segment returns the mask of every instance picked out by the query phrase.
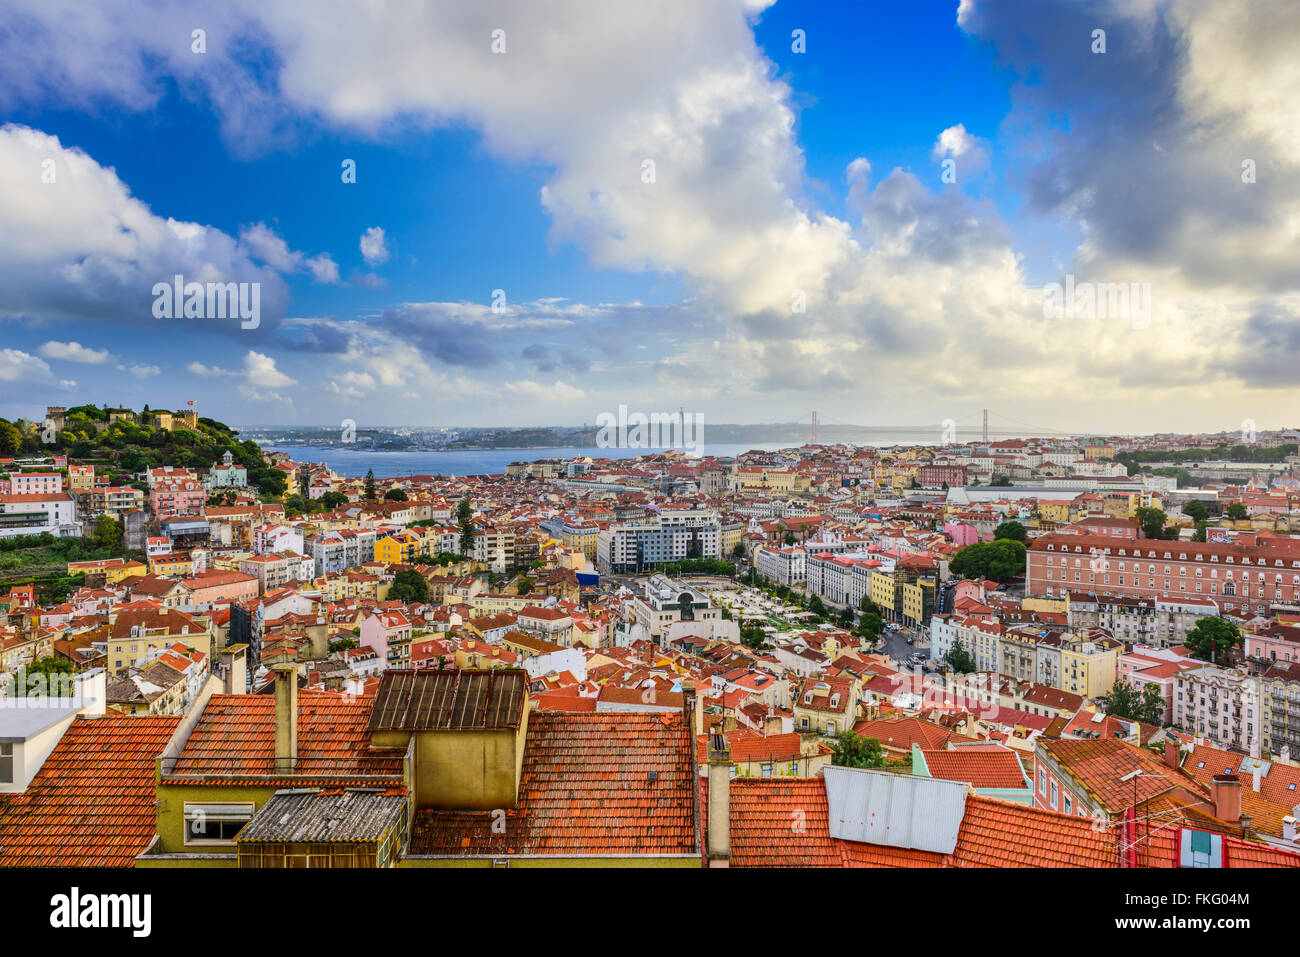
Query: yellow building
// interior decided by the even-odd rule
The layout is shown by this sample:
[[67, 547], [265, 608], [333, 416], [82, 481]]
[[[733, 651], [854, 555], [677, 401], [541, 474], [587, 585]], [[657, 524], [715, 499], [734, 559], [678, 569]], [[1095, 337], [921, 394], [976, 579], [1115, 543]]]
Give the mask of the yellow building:
[[104, 574], [106, 583], [114, 584], [127, 578], [144, 576], [149, 571], [144, 564], [131, 559], [116, 558], [96, 561], [69, 562], [67, 566], [67, 574], [72, 575], [83, 573], [89, 575], [100, 573]]
[[[796, 490], [796, 473], [790, 470], [778, 469], [754, 468], [750, 469], [742, 468], [737, 471], [737, 483], [742, 490], [747, 491], [783, 493], [788, 494]], [[805, 488], [808, 483], [805, 478]]]
[[1113, 639], [1077, 636], [1062, 645], [1060, 689], [1091, 698], [1098, 697], [1106, 693], [1114, 683], [1118, 670], [1119, 657], [1123, 651], [1123, 644]]
[[[699, 869], [702, 857], [698, 783], [687, 697], [681, 713], [578, 714], [533, 712], [529, 705], [526, 674], [518, 669], [450, 670], [384, 674], [377, 695], [360, 697], [305, 693], [301, 708], [294, 667], [279, 667], [273, 670], [274, 695], [213, 695], [196, 703], [193, 726], [171, 740], [158, 761], [155, 789], [155, 838], [135, 859], [137, 867], [678, 867]], [[626, 826], [631, 819], [675, 822], [651, 829]], [[644, 787], [646, 765], [657, 767], [657, 787]], [[559, 773], [553, 771], [555, 754], [570, 756]], [[637, 787], [609, 787], [609, 781], [637, 781]], [[227, 729], [237, 723], [242, 733], [231, 739]]]
[[885, 612], [901, 612], [901, 600], [898, 603], [900, 607], [896, 607], [896, 590], [894, 576], [878, 571], [872, 571], [869, 582], [869, 589], [871, 600]]
[[421, 540], [406, 530], [393, 535], [385, 536], [376, 541], [374, 552], [376, 560], [389, 564], [413, 564], [416, 558], [421, 552]]
[[189, 577], [193, 572], [193, 562], [188, 552], [170, 554], [161, 554], [150, 558], [150, 569], [152, 573], [160, 576], [172, 578], [180, 578]]
[[1069, 501], [1038, 500], [1038, 515], [1043, 521], [1061, 524], [1068, 524], [1071, 519], [1071, 509]]

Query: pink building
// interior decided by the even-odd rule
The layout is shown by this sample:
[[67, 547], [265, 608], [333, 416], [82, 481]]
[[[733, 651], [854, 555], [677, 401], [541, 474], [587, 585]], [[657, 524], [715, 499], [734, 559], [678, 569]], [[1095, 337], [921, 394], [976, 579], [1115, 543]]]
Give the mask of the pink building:
[[945, 524], [943, 531], [959, 547], [964, 547], [979, 542], [981, 537], [979, 532], [973, 525], [958, 522]]
[[196, 608], [206, 610], [216, 606], [227, 605], [258, 597], [259, 591], [259, 583], [257, 578], [240, 572], [213, 569], [182, 580], [182, 584], [191, 591], [191, 595], [188, 604]]
[[1149, 683], [1156, 685], [1165, 704], [1164, 722], [1173, 721], [1173, 701], [1176, 676], [1183, 670], [1200, 667], [1205, 663], [1189, 657], [1187, 650], [1181, 646], [1165, 649], [1138, 643], [1131, 652], [1121, 656], [1118, 663], [1117, 677], [1141, 693]]
[[19, 495], [57, 493], [63, 491], [62, 474], [57, 473], [12, 473], [10, 477], [10, 494]]
[[1244, 634], [1244, 653], [1247, 658], [1268, 661], [1295, 662], [1300, 661], [1300, 626], [1284, 624], [1280, 622], [1273, 621], [1255, 631]]
[[202, 485], [196, 481], [183, 480], [159, 482], [150, 487], [150, 508], [156, 518], [160, 520], [173, 517], [201, 515], [206, 501], [205, 491]]

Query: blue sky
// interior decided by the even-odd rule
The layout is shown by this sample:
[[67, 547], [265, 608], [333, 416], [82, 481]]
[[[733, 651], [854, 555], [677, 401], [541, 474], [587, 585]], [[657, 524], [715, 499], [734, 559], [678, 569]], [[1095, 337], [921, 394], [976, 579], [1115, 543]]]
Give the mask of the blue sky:
[[[68, 27], [26, 0], [0, 15], [0, 166], [12, 163], [10, 215], [0, 211], [0, 307], [2, 415], [38, 415], [44, 405], [87, 401], [176, 406], [195, 398], [204, 412], [235, 423], [577, 424], [608, 408], [692, 407], [714, 421], [784, 420], [812, 407], [839, 421], [928, 423], [978, 405], [1058, 428], [1230, 429], [1243, 416], [1267, 426], [1289, 423], [1296, 275], [1285, 254], [1285, 210], [1297, 202], [1290, 117], [1271, 91], [1291, 82], [1276, 36], [1295, 16], [1278, 4], [1272, 32], [1199, 3], [1081, 3], [1065, 9], [980, 0], [883, 4], [666, 3], [652, 13], [504, 3], [368, 18], [342, 7], [300, 23], [292, 5], [237, 3], [217, 14], [167, 2], [145, 23], [133, 9]], [[213, 279], [263, 282], [262, 325], [252, 331], [218, 320], [159, 320], [150, 315], [152, 284], [184, 270]], [[1156, 287], [1149, 315], [1067, 328], [1043, 320], [1041, 287], [1065, 274]], [[1270, 175], [1244, 192], [1235, 167], [1248, 154]], [[1256, 91], [1232, 109], [1215, 98], [1235, 85]], [[367, 262], [360, 240], [382, 230], [381, 250]], [[64, 177], [51, 185], [36, 176], [47, 158]], [[487, 49], [499, 25], [509, 40], [503, 55]], [[342, 160], [356, 160], [357, 182], [340, 182]], [[1107, 30], [1108, 51], [1089, 49], [1097, 25]], [[194, 26], [205, 28], [205, 52], [190, 49]], [[955, 162], [956, 183], [940, 179], [944, 159]], [[490, 310], [494, 289], [505, 290], [505, 311]]]

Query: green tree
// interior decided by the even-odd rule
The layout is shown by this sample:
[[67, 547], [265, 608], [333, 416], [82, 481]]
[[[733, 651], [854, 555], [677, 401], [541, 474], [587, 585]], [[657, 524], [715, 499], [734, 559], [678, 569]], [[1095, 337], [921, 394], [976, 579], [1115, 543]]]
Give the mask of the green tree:
[[962, 640], [958, 637], [941, 659], [956, 673], [973, 673], [976, 669], [976, 663], [972, 656], [965, 646]]
[[15, 675], [15, 688], [28, 697], [66, 697], [65, 690], [57, 676], [75, 674], [75, 669], [72, 663], [65, 659], [53, 656], [47, 656], [20, 667]]
[[1139, 507], [1136, 512], [1136, 516], [1140, 524], [1143, 536], [1150, 539], [1168, 539], [1177, 535], [1177, 530], [1165, 527], [1166, 515], [1162, 509], [1151, 507]]
[[0, 420], [0, 454], [9, 457], [16, 455], [22, 449], [22, 434], [17, 427], [8, 421]]
[[387, 491], [384, 496], [385, 501], [403, 502], [407, 502], [409, 498], [405, 490], [398, 488], [394, 488]]
[[1164, 701], [1156, 684], [1148, 682], [1140, 693], [1126, 682], [1117, 679], [1100, 700], [1106, 714], [1125, 719], [1140, 721], [1148, 724], [1163, 725], [1165, 708]]
[[345, 506], [348, 502], [348, 496], [342, 492], [336, 491], [330, 491], [323, 494], [319, 500], [324, 507], [331, 510]]
[[1026, 566], [1026, 547], [1024, 543], [1011, 539], [1004, 539], [975, 543], [960, 550], [953, 558], [950, 568], [953, 573], [968, 578], [988, 578], [1000, 581], [1006, 581], [1023, 574]]
[[1200, 500], [1191, 500], [1182, 506], [1183, 513], [1194, 521], [1198, 523], [1205, 521], [1208, 517], [1209, 509], [1205, 502]]
[[366, 475], [364, 485], [364, 497], [366, 501], [375, 501], [377, 493], [373, 469], [369, 469]]
[[526, 595], [530, 593], [535, 584], [534, 580], [526, 576], [521, 576], [517, 583], [517, 594], [522, 595]]
[[1227, 518], [1234, 521], [1239, 521], [1246, 520], [1249, 516], [1248, 509], [1241, 503], [1235, 502], [1227, 506], [1224, 513]]
[[457, 508], [457, 518], [460, 530], [459, 546], [461, 554], [467, 556], [473, 553], [474, 531], [472, 522], [473, 516], [473, 510], [468, 499], [462, 499]]
[[848, 728], [837, 735], [832, 746], [833, 753], [832, 765], [856, 768], [884, 768], [886, 761], [879, 740], [875, 738], [864, 738]]
[[120, 550], [122, 539], [122, 530], [117, 520], [108, 515], [102, 515], [97, 518], [92, 535], [92, 540], [96, 546], [107, 549], [115, 554]]
[[1243, 641], [1239, 628], [1234, 623], [1219, 617], [1202, 617], [1187, 634], [1184, 644], [1193, 656], [1201, 660], [1210, 661], [1221, 664], [1225, 662], [1229, 651]]
[[884, 621], [880, 614], [874, 611], [864, 611], [860, 616], [857, 629], [857, 635], [874, 642], [879, 639], [884, 630]]
[[740, 630], [742, 643], [748, 647], [757, 650], [767, 646], [767, 636], [762, 626], [756, 621], [751, 620], [742, 622]]
[[412, 602], [425, 603], [429, 600], [428, 584], [421, 574], [413, 569], [404, 569], [396, 574], [388, 595], [389, 599], [408, 603]]
[[355, 648], [359, 646], [358, 642], [354, 638], [348, 637], [344, 637], [330, 641], [329, 650], [332, 654], [340, 651]]
[[1002, 523], [994, 530], [994, 540], [1000, 540], [1005, 539], [1017, 541], [1023, 543], [1027, 542], [1027, 532], [1023, 524], [1018, 521], [1010, 520]]

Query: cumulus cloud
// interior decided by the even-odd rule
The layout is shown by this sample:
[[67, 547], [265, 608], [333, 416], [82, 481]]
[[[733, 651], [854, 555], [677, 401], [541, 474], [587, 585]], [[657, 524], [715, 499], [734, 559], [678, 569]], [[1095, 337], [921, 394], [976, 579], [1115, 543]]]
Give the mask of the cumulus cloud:
[[140, 379], [156, 376], [161, 374], [161, 369], [158, 365], [144, 364], [133, 364], [129, 365], [118, 365], [120, 371], [126, 372], [134, 378]]
[[0, 382], [15, 383], [28, 383], [42, 385], [56, 385], [63, 388], [73, 388], [76, 384], [74, 380], [58, 380], [53, 374], [49, 365], [39, 358], [23, 351], [11, 348], [0, 349]]
[[524, 398], [540, 402], [569, 403], [585, 398], [586, 393], [581, 389], [559, 380], [549, 384], [542, 383], [531, 380], [522, 380], [505, 384], [506, 391]]
[[[79, 149], [64, 147], [54, 135], [10, 123], [0, 128], [0, 317], [110, 321], [146, 326], [160, 335], [185, 335], [183, 324], [152, 318], [153, 286], [183, 274], [188, 281], [261, 282], [262, 326], [274, 326], [284, 311], [288, 289], [273, 269], [255, 264], [233, 238], [214, 228], [155, 215], [115, 174]], [[239, 322], [213, 322], [207, 328], [239, 333]], [[53, 181], [42, 181], [42, 170], [52, 170]]]
[[[1250, 5], [1095, 1], [1041, 5], [1027, 17], [1019, 0], [961, 0], [959, 28], [987, 43], [1019, 80], [997, 142], [1026, 198], [1026, 214], [1068, 222], [1084, 239], [1069, 267], [1084, 279], [1152, 281], [1160, 305], [1148, 329], [1089, 321], [1074, 327], [1043, 321], [1040, 289], [1027, 281], [1016, 242], [995, 208], [966, 186], [968, 167], [991, 149], [958, 122], [937, 134], [932, 158], [957, 160], [959, 189], [930, 190], [906, 169], [876, 175], [865, 156], [845, 170], [852, 222], [820, 212], [808, 202], [790, 90], [756, 46], [751, 25], [764, 2], [672, 0], [650, 6], [589, 3], [432, 5], [404, 10], [244, 0], [215, 13], [202, 70], [184, 45], [162, 39], [189, 31], [183, 5], [163, 2], [147, 29], [109, 11], [72, 21], [38, 0], [13, 0], [0, 20], [21, 41], [0, 64], [0, 98], [148, 109], [174, 79], [182, 94], [212, 101], [228, 141], [240, 150], [273, 149], [304, 122], [378, 138], [393, 128], [470, 124], [498, 158], [538, 161], [551, 171], [540, 196], [555, 239], [574, 243], [595, 266], [683, 277], [687, 300], [655, 316], [668, 324], [636, 337], [619, 328], [617, 309], [598, 319], [443, 303], [394, 304], [365, 332], [351, 330], [343, 353], [385, 388], [410, 389], [498, 363], [519, 360], [551, 376], [582, 326], [610, 331], [625, 370], [645, 373], [667, 395], [705, 379], [717, 392], [753, 396], [755, 389], [865, 397], [909, 411], [923, 392], [936, 419], [956, 403], [1006, 398], [1071, 412], [1082, 402], [1124, 411], [1158, 379], [1168, 408], [1191, 409], [1185, 393], [1199, 374], [1218, 391], [1196, 408], [1219, 412], [1225, 392], [1264, 383], [1241, 359], [1244, 333], [1282, 345], [1286, 311], [1266, 312], [1259, 304], [1300, 289], [1295, 222], [1300, 222], [1294, 37], [1300, 34], [1300, 6], [1280, 0]], [[36, 221], [45, 204], [36, 185], [9, 188], [33, 213], [4, 221], [35, 224], [35, 246], [7, 249], [0, 232], [0, 314], [22, 313], [24, 304], [5, 282], [17, 276], [33, 287], [22, 256], [43, 255], [61, 282], [94, 269], [97, 244], [108, 247], [112, 272], [189, 255], [222, 264], [250, 254], [212, 229], [162, 220], [132, 200], [110, 171], [93, 168], [101, 188], [63, 231]], [[43, 309], [76, 308], [77, 298], [48, 281], [38, 301]], [[360, 242], [368, 266], [389, 251], [378, 226]], [[1088, 40], [1097, 24], [1107, 25], [1108, 53], [1093, 55]], [[493, 56], [487, 37], [505, 23], [510, 52]], [[10, 169], [38, 169], [44, 142]], [[234, 37], [249, 38], [261, 56], [235, 55]], [[1241, 181], [1247, 158], [1259, 170], [1256, 183]], [[563, 329], [521, 326], [531, 320], [559, 320]]]
[[360, 251], [367, 265], [374, 267], [388, 260], [390, 255], [386, 245], [386, 240], [384, 230], [378, 226], [367, 229], [362, 235], [359, 242]]
[[110, 352], [106, 349], [98, 350], [84, 346], [75, 341], [61, 342], [52, 340], [45, 343], [40, 347], [40, 354], [48, 358], [95, 365], [105, 363], [110, 357]]
[[186, 368], [190, 374], [206, 378], [235, 375], [237, 373], [233, 371], [214, 366], [205, 365], [196, 361], [188, 364]]
[[250, 385], [264, 389], [275, 389], [297, 384], [296, 380], [280, 371], [273, 357], [250, 350], [245, 356], [243, 365], [245, 378]]

